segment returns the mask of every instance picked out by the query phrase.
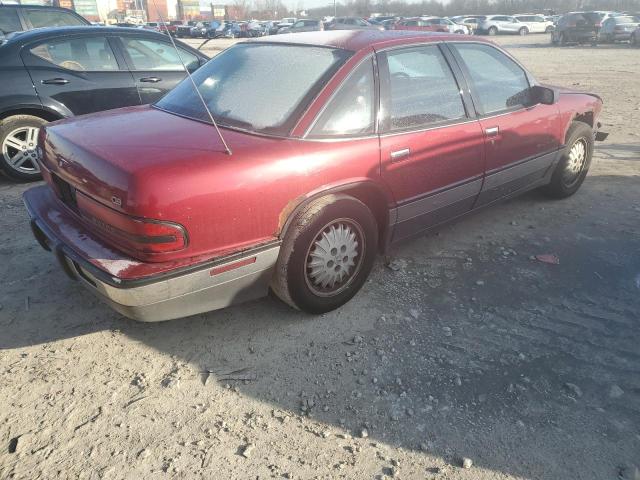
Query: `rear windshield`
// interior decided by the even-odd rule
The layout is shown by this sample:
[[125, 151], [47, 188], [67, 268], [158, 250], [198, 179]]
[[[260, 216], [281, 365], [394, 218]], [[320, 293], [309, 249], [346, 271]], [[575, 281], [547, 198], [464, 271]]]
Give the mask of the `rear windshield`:
[[603, 19], [604, 15], [597, 13], [593, 12], [595, 13], [586, 13], [582, 14], [582, 17], [586, 19], [589, 23], [598, 23]]
[[[235, 127], [257, 132], [278, 135], [287, 135], [301, 114], [322, 87], [352, 53], [341, 49], [308, 46], [259, 43], [236, 44], [215, 57], [193, 74], [193, 79], [217, 123], [226, 126]], [[164, 110], [202, 121], [208, 122], [209, 118], [190, 81], [186, 79], [159, 101], [156, 105]]]

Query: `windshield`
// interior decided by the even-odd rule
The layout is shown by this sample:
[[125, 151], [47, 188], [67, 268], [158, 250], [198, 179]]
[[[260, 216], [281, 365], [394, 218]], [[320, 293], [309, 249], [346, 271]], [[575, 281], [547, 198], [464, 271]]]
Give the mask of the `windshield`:
[[[313, 46], [287, 45], [260, 43], [242, 43], [230, 48], [215, 57], [193, 74], [193, 79], [215, 119], [220, 125], [240, 128], [258, 132], [286, 136], [308, 104], [352, 53], [345, 50]], [[194, 90], [190, 81], [186, 79], [159, 101], [156, 105], [164, 110], [205, 122], [210, 121], [207, 113]]]

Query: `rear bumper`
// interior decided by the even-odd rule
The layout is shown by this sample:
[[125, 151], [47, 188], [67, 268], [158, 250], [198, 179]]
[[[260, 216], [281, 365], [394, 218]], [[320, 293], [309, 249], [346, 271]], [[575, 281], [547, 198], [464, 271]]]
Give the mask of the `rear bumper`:
[[[97, 267], [94, 262], [97, 255], [106, 265], [104, 254], [108, 251], [108, 265], [124, 266], [141, 263], [111, 249], [89, 233], [69, 214], [64, 212], [64, 207], [57, 205], [48, 187], [36, 187], [25, 192], [24, 201], [31, 218], [31, 227], [35, 238], [43, 248], [54, 253], [61, 267], [70, 278], [77, 281], [114, 309], [129, 318], [140, 321], [151, 322], [175, 319], [222, 308], [266, 295], [281, 245], [277, 242], [248, 250], [241, 253], [190, 266], [184, 266], [158, 274], [137, 278], [121, 278], [106, 270]], [[64, 233], [73, 232], [68, 237]], [[74, 244], [74, 237], [78, 244]]]

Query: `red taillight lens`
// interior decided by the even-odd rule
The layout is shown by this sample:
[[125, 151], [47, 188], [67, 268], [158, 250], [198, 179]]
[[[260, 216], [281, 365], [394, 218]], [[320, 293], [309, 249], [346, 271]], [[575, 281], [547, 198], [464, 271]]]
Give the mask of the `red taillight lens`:
[[139, 253], [144, 255], [165, 253], [180, 250], [186, 247], [188, 243], [187, 231], [180, 225], [175, 223], [148, 219], [135, 218], [120, 213], [93, 200], [80, 192], [76, 192], [78, 209], [84, 219], [93, 226], [104, 236], [124, 250], [134, 254]]

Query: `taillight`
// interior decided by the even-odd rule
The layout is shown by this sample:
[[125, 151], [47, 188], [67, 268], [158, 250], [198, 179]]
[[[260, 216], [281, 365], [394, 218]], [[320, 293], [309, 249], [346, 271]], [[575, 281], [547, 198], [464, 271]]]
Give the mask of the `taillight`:
[[186, 248], [188, 241], [186, 230], [182, 226], [176, 223], [142, 218], [137, 218], [122, 214], [93, 200], [80, 192], [76, 192], [78, 210], [83, 218], [97, 229], [99, 233], [106, 237], [113, 243], [134, 255], [137, 253], [145, 255], [172, 252]]

